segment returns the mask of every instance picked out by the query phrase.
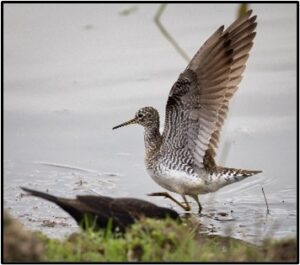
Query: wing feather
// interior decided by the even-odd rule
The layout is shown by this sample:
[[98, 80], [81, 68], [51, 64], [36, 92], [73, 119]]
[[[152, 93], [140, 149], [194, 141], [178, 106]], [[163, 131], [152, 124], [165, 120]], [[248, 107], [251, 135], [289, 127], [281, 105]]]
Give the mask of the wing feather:
[[166, 110], [165, 128], [163, 134], [164, 139], [162, 149], [168, 153], [172, 153], [172, 149], [181, 148], [187, 150], [193, 160], [192, 164], [196, 170], [204, 168], [204, 156], [208, 153], [214, 157], [219, 142], [220, 132], [227, 114], [229, 102], [236, 91], [241, 80], [249, 56], [249, 52], [253, 46], [253, 40], [256, 34], [254, 31], [257, 25], [256, 20], [256, 16], [251, 16], [252, 11], [248, 11], [245, 15], [233, 22], [225, 31], [223, 26], [213, 33], [195, 55], [185, 70], [179, 77], [171, 89], [167, 103]]

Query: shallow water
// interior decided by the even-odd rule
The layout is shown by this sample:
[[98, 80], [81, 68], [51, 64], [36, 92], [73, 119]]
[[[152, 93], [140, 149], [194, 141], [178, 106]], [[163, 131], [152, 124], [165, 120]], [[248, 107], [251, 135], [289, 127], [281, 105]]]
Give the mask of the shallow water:
[[[186, 67], [186, 63], [161, 34], [152, 20], [159, 5], [11, 5], [5, 5], [4, 24], [4, 75], [4, 205], [29, 228], [41, 230], [51, 236], [59, 237], [79, 229], [70, 217], [52, 204], [30, 197], [23, 196], [19, 186], [29, 187], [68, 197], [78, 194], [101, 194], [115, 196], [130, 196], [147, 199], [147, 193], [163, 190], [146, 174], [143, 162], [143, 143], [142, 128], [135, 126], [112, 131], [112, 127], [132, 117], [138, 108], [149, 105], [157, 108], [163, 117], [164, 108], [169, 90], [181, 71]], [[264, 173], [241, 182], [226, 187], [215, 193], [199, 196], [206, 216], [198, 218], [206, 227], [202, 231], [219, 234], [229, 234], [255, 243], [268, 236], [280, 237], [296, 235], [296, 5], [259, 4], [251, 6], [258, 17], [257, 36], [242, 83], [230, 106], [230, 112], [224, 128], [217, 160], [223, 165], [248, 169], [261, 169]], [[162, 18], [164, 25], [191, 57], [214, 30], [223, 24], [227, 25], [236, 17], [237, 4], [217, 5], [200, 4], [194, 5], [168, 5]], [[174, 207], [170, 202], [161, 198], [150, 198], [157, 204]], [[127, 17], [119, 13], [134, 6], [138, 7]], [[263, 186], [271, 213], [266, 216], [266, 206], [262, 192]]]

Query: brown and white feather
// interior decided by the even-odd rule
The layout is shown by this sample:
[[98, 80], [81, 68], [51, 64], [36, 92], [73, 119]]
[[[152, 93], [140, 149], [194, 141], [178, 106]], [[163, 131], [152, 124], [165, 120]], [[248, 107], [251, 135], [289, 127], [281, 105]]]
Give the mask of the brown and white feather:
[[195, 55], [185, 70], [180, 76], [171, 89], [167, 103], [166, 110], [165, 128], [163, 134], [163, 141], [162, 150], [166, 150], [166, 155], [173, 147], [173, 150], [183, 148], [188, 152], [191, 159], [192, 166], [196, 171], [205, 168], [204, 162], [204, 158], [207, 153], [212, 157], [214, 156], [219, 143], [220, 133], [226, 117], [230, 100], [236, 91], [241, 80], [250, 51], [253, 45], [253, 40], [255, 36], [256, 21], [256, 16], [251, 17], [251, 10], [233, 23], [224, 31], [224, 26], [220, 27], [204, 44]]

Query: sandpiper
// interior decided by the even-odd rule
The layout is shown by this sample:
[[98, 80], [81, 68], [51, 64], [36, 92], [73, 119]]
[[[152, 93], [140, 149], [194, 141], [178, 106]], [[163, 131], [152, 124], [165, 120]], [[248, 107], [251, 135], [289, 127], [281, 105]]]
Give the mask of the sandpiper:
[[159, 129], [159, 113], [154, 107], [145, 107], [138, 110], [132, 119], [113, 128], [113, 129], [132, 124], [141, 124], [144, 128], [145, 154], [145, 164], [148, 172], [154, 181], [166, 189], [181, 195], [185, 203], [181, 203], [166, 192], [160, 192], [148, 194], [154, 196], [164, 196], [170, 198], [185, 210], [190, 211], [190, 206], [187, 201], [186, 195], [192, 197], [197, 203], [200, 213], [202, 209], [198, 196], [200, 194], [214, 192], [225, 186], [262, 172], [257, 170], [247, 170], [223, 167], [217, 165], [214, 159], [218, 145], [221, 130], [228, 111], [229, 101], [237, 90], [242, 77], [249, 54], [256, 34], [255, 29], [257, 25], [255, 16], [251, 16], [252, 9], [234, 22], [226, 29], [222, 26], [212, 34], [191, 60], [186, 69], [182, 72], [170, 91], [166, 106], [165, 126], [161, 136]]
[[[107, 228], [110, 220], [111, 220], [111, 229], [125, 232], [126, 228], [141, 218], [147, 218], [162, 219], [169, 218], [179, 220], [179, 214], [175, 211], [169, 208], [161, 207], [147, 201], [133, 198], [115, 198], [104, 196], [81, 195], [73, 199], [62, 198], [51, 195], [47, 193], [34, 190], [28, 188], [20, 187], [29, 194], [34, 196], [39, 197], [54, 203], [70, 214], [83, 229], [87, 228], [87, 224], [91, 226], [95, 223], [95, 228]], [[89, 221], [88, 223], [83, 221]]]

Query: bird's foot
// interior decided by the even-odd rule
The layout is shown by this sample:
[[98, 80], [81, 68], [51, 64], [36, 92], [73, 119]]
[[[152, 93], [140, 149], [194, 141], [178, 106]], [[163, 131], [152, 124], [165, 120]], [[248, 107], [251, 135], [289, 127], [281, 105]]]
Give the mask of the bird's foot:
[[202, 212], [202, 207], [199, 207], [198, 212], [199, 216], [203, 215], [201, 214]]
[[185, 206], [185, 207], [190, 209], [190, 206], [188, 202], [187, 201], [183, 201], [179, 203], [181, 203], [181, 204]]

